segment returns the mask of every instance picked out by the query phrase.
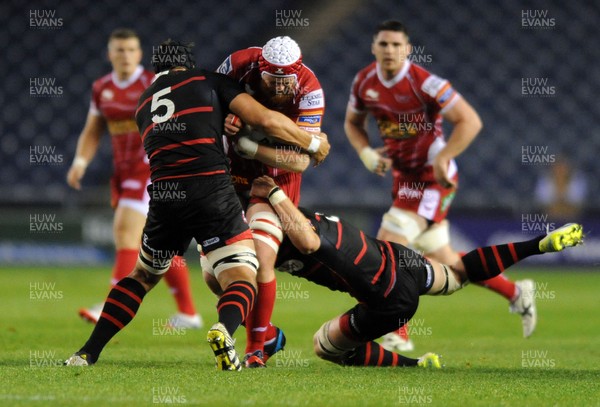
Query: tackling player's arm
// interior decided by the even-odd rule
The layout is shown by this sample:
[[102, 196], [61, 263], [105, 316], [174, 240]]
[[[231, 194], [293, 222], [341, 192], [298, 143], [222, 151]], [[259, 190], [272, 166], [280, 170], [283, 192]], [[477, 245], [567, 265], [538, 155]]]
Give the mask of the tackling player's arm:
[[330, 146], [323, 132], [318, 136], [312, 135], [298, 127], [294, 122], [284, 115], [278, 112], [267, 109], [248, 94], [242, 93], [236, 96], [231, 102], [229, 107], [231, 111], [242, 119], [246, 123], [254, 127], [259, 127], [274, 138], [282, 142], [298, 146], [306, 150], [312, 157], [317, 165], [321, 163], [329, 153]]
[[471, 144], [482, 128], [482, 122], [478, 114], [475, 110], [462, 96], [452, 107], [441, 115], [453, 125], [453, 129], [448, 139], [445, 147], [440, 151], [436, 157], [433, 165], [434, 175], [437, 181], [442, 185], [446, 187], [454, 186], [453, 182], [449, 179], [447, 173], [448, 165], [451, 160], [459, 155]]
[[105, 120], [102, 116], [89, 113], [87, 117], [86, 123], [78, 139], [75, 157], [67, 175], [67, 181], [68, 185], [75, 189], [80, 190], [81, 186], [80, 182], [84, 175], [88, 165], [97, 152], [100, 140], [106, 128]]
[[347, 138], [358, 154], [363, 163], [368, 170], [380, 176], [384, 176], [388, 169], [391, 168], [392, 160], [383, 156], [369, 145], [368, 133], [366, 129], [367, 113], [358, 113], [348, 106], [346, 113], [344, 124], [344, 128]]
[[254, 180], [251, 190], [251, 196], [267, 198], [279, 217], [284, 231], [294, 246], [303, 254], [309, 254], [318, 250], [321, 244], [320, 238], [315, 232], [310, 224], [309, 220], [301, 213], [287, 197], [283, 191], [276, 185], [273, 179], [267, 176], [262, 176]]
[[[260, 144], [246, 136], [241, 136], [235, 142], [234, 148], [238, 155], [248, 159], [254, 159], [272, 167], [294, 172], [301, 172], [305, 171], [310, 163], [310, 156], [302, 151], [297, 151], [292, 148], [276, 148]], [[226, 135], [230, 137], [237, 135], [244, 125], [242, 121], [236, 116], [230, 113], [226, 118], [224, 126]], [[320, 129], [315, 133], [320, 134]]]
[[294, 172], [301, 172], [305, 171], [310, 163], [310, 156], [300, 150], [294, 150], [295, 146], [291, 147], [276, 147], [260, 144], [243, 135], [236, 141], [235, 148], [236, 152], [241, 156], [245, 158], [257, 160], [272, 167]]

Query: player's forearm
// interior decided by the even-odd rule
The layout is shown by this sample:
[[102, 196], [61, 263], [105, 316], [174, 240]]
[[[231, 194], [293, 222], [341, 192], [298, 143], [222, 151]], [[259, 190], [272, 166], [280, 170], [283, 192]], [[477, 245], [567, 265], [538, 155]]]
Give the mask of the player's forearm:
[[101, 136], [101, 134], [93, 131], [84, 130], [81, 134], [78, 140], [75, 156], [74, 160], [78, 160], [79, 163], [89, 163], [94, 157], [98, 149]]
[[358, 154], [366, 147], [370, 146], [369, 145], [368, 133], [364, 127], [355, 123], [349, 121], [345, 121], [344, 126], [345, 133], [350, 143]]
[[286, 234], [296, 248], [305, 254], [310, 254], [317, 250], [320, 246], [320, 238], [313, 230], [308, 220], [294, 205], [285, 195], [278, 187], [270, 193], [269, 200], [281, 221], [283, 229]]
[[463, 151], [467, 149], [468, 147], [478, 135], [482, 127], [481, 121], [477, 118], [476, 120], [465, 120], [455, 123], [453, 130], [448, 139], [447, 144], [441, 152], [449, 158], [454, 158], [460, 155]]
[[268, 115], [266, 115], [263, 121], [262, 126], [265, 132], [281, 142], [297, 146], [310, 152], [314, 149], [315, 140], [315, 136], [299, 128], [294, 122], [284, 115], [278, 112], [273, 111], [269, 111]]
[[447, 144], [440, 154], [451, 159], [456, 157], [462, 153], [472, 142], [482, 129], [482, 122], [476, 110], [464, 99], [460, 98], [452, 108], [443, 114], [444, 119], [448, 120], [453, 125], [453, 129], [448, 139]]

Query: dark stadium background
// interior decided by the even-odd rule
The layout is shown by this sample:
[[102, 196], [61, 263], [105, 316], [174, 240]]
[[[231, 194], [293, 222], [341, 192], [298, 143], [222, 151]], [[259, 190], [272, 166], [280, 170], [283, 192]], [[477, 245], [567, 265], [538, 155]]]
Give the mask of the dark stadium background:
[[[365, 170], [343, 134], [343, 118], [353, 74], [373, 60], [369, 49], [375, 24], [391, 17], [405, 22], [410, 31], [417, 61], [433, 72], [448, 79], [475, 106], [484, 121], [484, 129], [472, 146], [458, 159], [461, 186], [449, 215], [458, 229], [457, 245], [482, 244], [493, 238], [484, 229], [511, 230], [523, 236], [524, 215], [539, 214], [544, 222], [550, 223], [534, 200], [535, 182], [553, 163], [528, 161], [522, 153], [535, 151], [540, 161], [566, 156], [588, 179], [588, 191], [583, 218], [590, 237], [584, 262], [597, 264], [598, 240], [593, 239], [600, 206], [600, 184], [595, 180], [600, 171], [600, 141], [597, 97], [600, 92], [599, 47], [600, 3], [580, 1], [392, 1], [331, 0], [327, 1], [172, 1], [159, 3], [115, 0], [55, 2], [10, 0], [1, 3], [0, 49], [4, 65], [2, 77], [0, 136], [0, 263], [40, 262], [45, 263], [93, 262], [108, 259], [111, 237], [108, 181], [111, 171], [111, 154], [108, 134], [84, 181], [83, 192], [70, 191], [64, 180], [88, 110], [91, 82], [111, 69], [105, 55], [107, 36], [116, 27], [131, 27], [142, 37], [145, 67], [149, 67], [152, 46], [169, 37], [194, 41], [197, 63], [212, 70], [232, 51], [254, 45], [259, 46], [275, 35], [290, 35], [301, 45], [305, 63], [314, 70], [324, 89], [327, 103], [323, 129], [332, 143], [331, 154], [323, 165], [305, 173], [302, 205], [345, 213], [371, 232], [375, 232], [381, 215], [390, 203], [390, 176], [380, 179]], [[32, 233], [31, 223], [42, 218], [61, 226], [52, 233]], [[537, 87], [550, 95], [524, 94], [523, 80], [539, 81]], [[32, 88], [41, 84], [53, 95], [37, 94]], [[31, 156], [44, 156], [53, 162], [36, 162]]]

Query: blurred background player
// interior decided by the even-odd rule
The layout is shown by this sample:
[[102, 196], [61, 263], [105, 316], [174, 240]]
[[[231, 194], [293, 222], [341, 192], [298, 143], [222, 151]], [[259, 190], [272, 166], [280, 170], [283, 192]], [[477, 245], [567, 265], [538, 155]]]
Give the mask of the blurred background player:
[[[448, 81], [430, 73], [407, 58], [412, 50], [406, 27], [398, 21], [385, 21], [376, 28], [371, 50], [376, 59], [354, 77], [344, 125], [347, 137], [367, 169], [383, 177], [390, 168], [393, 175], [392, 207], [384, 214], [377, 238], [412, 246], [427, 257], [445, 264], [455, 264], [461, 257], [450, 245], [449, 224], [446, 217], [458, 184], [457, 166], [454, 159], [468, 147], [483, 127], [478, 114], [464, 98], [456, 92]], [[529, 337], [535, 328], [537, 318], [534, 300], [534, 282], [526, 279], [515, 284], [502, 275], [480, 283], [510, 300], [510, 310], [521, 315], [524, 336]], [[412, 350], [413, 346], [404, 329], [386, 335], [383, 344], [388, 349], [405, 351]], [[371, 147], [366, 127], [368, 113], [376, 119], [384, 145], [383, 154]], [[446, 143], [442, 130], [442, 118], [454, 125]]]
[[556, 157], [555, 162], [550, 165], [550, 171], [544, 171], [542, 175], [537, 181], [535, 189], [535, 197], [540, 209], [544, 211], [552, 219], [564, 220], [568, 218], [572, 219], [580, 216], [584, 205], [588, 190], [588, 183], [586, 178], [583, 173], [576, 168], [564, 157]]
[[[113, 153], [114, 173], [111, 179], [111, 203], [114, 209], [114, 222], [113, 229], [116, 254], [111, 281], [112, 286], [129, 274], [134, 267], [138, 254], [140, 238], [148, 210], [149, 197], [146, 188], [150, 180], [150, 168], [134, 118], [135, 109], [140, 96], [153, 80], [154, 74], [140, 66], [142, 52], [138, 35], [131, 29], [116, 29], [111, 34], [108, 41], [108, 57], [114, 71], [95, 81], [92, 87], [92, 99], [85, 126], [78, 140], [76, 154], [72, 165], [67, 174], [67, 183], [77, 190], [81, 189], [81, 181], [88, 165], [95, 155], [101, 138], [107, 128], [110, 133]], [[165, 279], [175, 299], [179, 312], [170, 318], [170, 324], [176, 327], [199, 328], [203, 325], [201, 316], [196, 313], [190, 290], [188, 269], [183, 258], [179, 257], [174, 260]], [[83, 308], [78, 312], [82, 317], [94, 323], [99, 319], [103, 304], [99, 304], [88, 308]]]
[[415, 259], [415, 253], [403, 245], [373, 238], [339, 217], [297, 208], [271, 178], [265, 176], [253, 181], [252, 195], [269, 199], [281, 221], [286, 235], [276, 260], [278, 270], [285, 271], [336, 291], [349, 293], [359, 302], [354, 308], [322, 325], [313, 338], [315, 352], [319, 357], [342, 365], [365, 366], [402, 366], [441, 367], [438, 354], [428, 353], [417, 359], [408, 358], [385, 349], [373, 340], [394, 329], [400, 323], [410, 320], [417, 310], [420, 295], [449, 295], [471, 282], [481, 281], [502, 273], [505, 269], [529, 256], [559, 251], [583, 243], [582, 225], [572, 223], [530, 240], [478, 248], [462, 256], [453, 265], [445, 265], [416, 254], [416, 263], [405, 259]]
[[[257, 277], [258, 290], [256, 303], [246, 322], [247, 339], [246, 354], [246, 366], [251, 367], [263, 367], [265, 357], [263, 344], [270, 345], [274, 342], [285, 341], [282, 332], [270, 324], [276, 296], [276, 283], [274, 264], [278, 249], [283, 237], [279, 220], [267, 200], [248, 196], [253, 179], [263, 175], [272, 176], [296, 206], [300, 202], [301, 173], [308, 164], [306, 156], [297, 149], [290, 149], [286, 146], [275, 147], [280, 154], [290, 153], [289, 158], [266, 161], [257, 153], [258, 143], [246, 136], [229, 149], [234, 184], [244, 206], [255, 243], [259, 265]], [[283, 113], [304, 130], [317, 136], [321, 134], [321, 124], [325, 106], [323, 91], [314, 73], [303, 63], [300, 47], [292, 38], [284, 36], [272, 38], [262, 47], [252, 47], [234, 52], [225, 59], [217, 71], [233, 78], [243, 84], [247, 92], [268, 108]], [[243, 125], [235, 116], [231, 115], [226, 118], [225, 130], [228, 135], [236, 135]], [[324, 148], [328, 144], [324, 138], [321, 145], [313, 148]]]

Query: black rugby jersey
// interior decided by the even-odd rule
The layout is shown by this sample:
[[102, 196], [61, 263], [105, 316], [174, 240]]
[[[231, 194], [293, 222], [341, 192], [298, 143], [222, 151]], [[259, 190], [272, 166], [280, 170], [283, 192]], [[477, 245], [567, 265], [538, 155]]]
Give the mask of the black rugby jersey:
[[225, 117], [229, 111], [229, 105], [234, 98], [243, 91], [240, 85], [234, 80], [224, 75], [196, 68], [184, 71], [174, 71], [158, 74], [154, 83], [149, 86], [140, 98], [136, 112], [136, 119], [144, 147], [150, 162], [152, 181], [185, 178], [229, 173], [229, 163], [223, 148], [222, 136]]
[[402, 245], [376, 239], [367, 235], [362, 231], [335, 216], [331, 216], [319, 213], [313, 213], [301, 208], [302, 213], [308, 218], [321, 240], [320, 248], [312, 254], [306, 255], [299, 252], [286, 236], [277, 255], [276, 266], [279, 270], [308, 280], [333, 290], [346, 292], [361, 301], [377, 300], [388, 297], [393, 290], [404, 290], [402, 278], [414, 278], [415, 272], [419, 277], [420, 294], [426, 291], [426, 286], [431, 284], [430, 277], [430, 271], [426, 269], [427, 261], [417, 253]]

